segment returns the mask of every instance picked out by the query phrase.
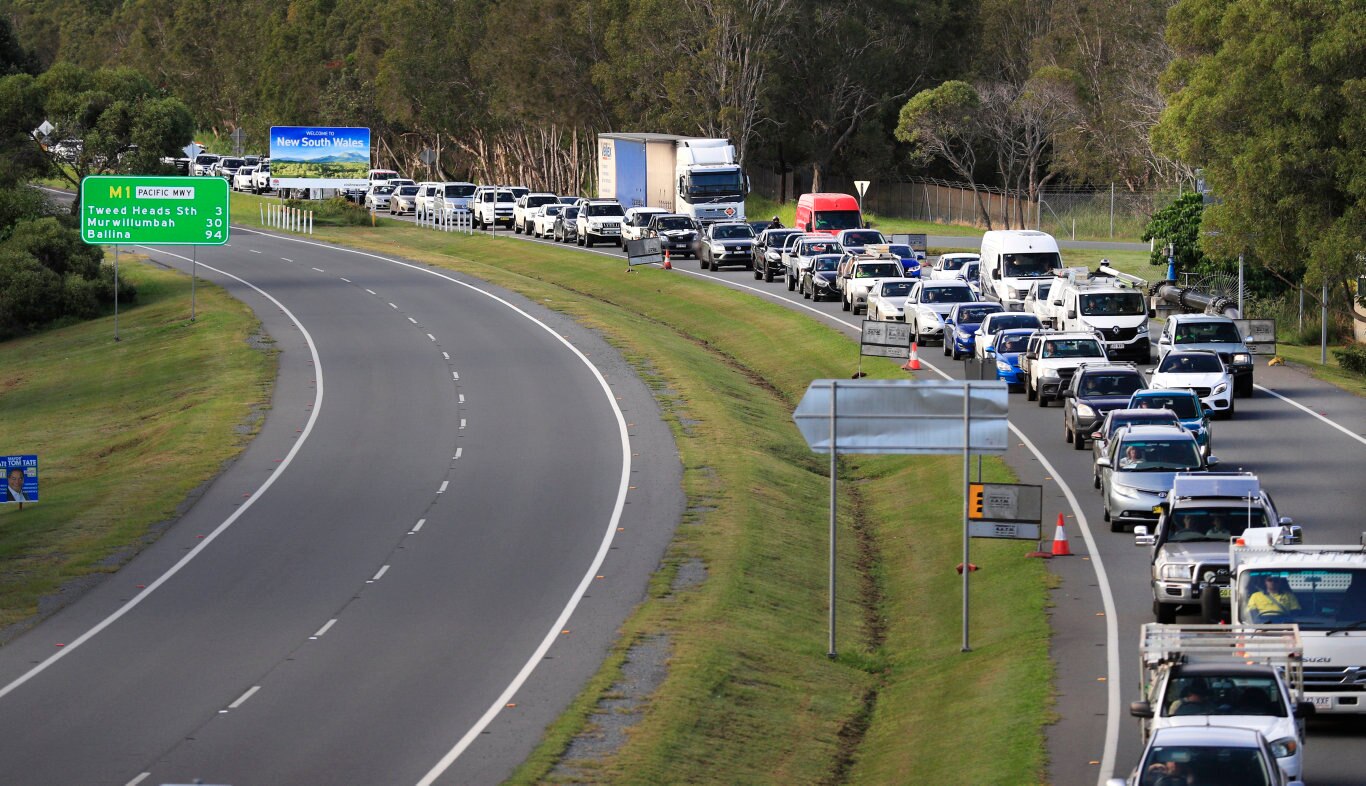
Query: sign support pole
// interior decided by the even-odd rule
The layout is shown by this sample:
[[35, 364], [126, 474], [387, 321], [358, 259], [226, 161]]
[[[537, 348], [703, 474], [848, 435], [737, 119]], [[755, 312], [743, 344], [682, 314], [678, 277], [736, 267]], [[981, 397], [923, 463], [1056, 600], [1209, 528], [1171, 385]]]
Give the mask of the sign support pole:
[[970, 537], [968, 527], [970, 496], [969, 492], [970, 474], [971, 396], [971, 382], [965, 382], [963, 421], [964, 425], [963, 458], [963, 514], [962, 518], [963, 534], [962, 583], [962, 652], [970, 652], [969, 635], [969, 613]]
[[837, 499], [836, 495], [837, 479], [837, 391], [838, 383], [832, 379], [831, 386], [830, 409], [830, 455], [829, 550], [829, 636], [827, 657], [832, 660], [837, 657], [836, 644], [836, 591]]
[[197, 272], [197, 246], [192, 246], [192, 301], [191, 322], [196, 322], [196, 294]]
[[119, 248], [117, 244], [114, 247], [114, 342], [120, 342], [118, 326], [119, 306], [119, 290], [118, 286], [119, 278]]

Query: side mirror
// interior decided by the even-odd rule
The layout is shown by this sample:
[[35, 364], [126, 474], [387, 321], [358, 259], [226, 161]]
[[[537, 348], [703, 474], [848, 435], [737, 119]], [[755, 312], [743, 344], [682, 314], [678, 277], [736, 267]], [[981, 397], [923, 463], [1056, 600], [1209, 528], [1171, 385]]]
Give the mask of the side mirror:
[[[1129, 708], [1131, 716], [1141, 718], [1153, 718], [1153, 712], [1149, 701], [1139, 701], [1131, 702]], [[1123, 783], [1122, 779], [1120, 782]]]
[[1170, 344], [1171, 342], [1169, 337], [1165, 335], [1160, 336], [1158, 342], [1160, 344]]
[[1096, 460], [1096, 466], [1100, 468], [1109, 468], [1112, 466], [1111, 461], [1109, 457], [1101, 457]]
[[1077, 312], [1074, 308], [1067, 311], [1067, 319], [1077, 319]]
[[1289, 517], [1280, 517], [1278, 520], [1278, 525], [1283, 526], [1289, 526], [1294, 524], [1293, 518]]
[[1098, 440], [1102, 439], [1104, 435], [1099, 431], [1095, 431], [1090, 434], [1090, 438], [1093, 440]]
[[988, 355], [995, 355], [996, 351], [994, 347], [984, 347], [984, 353]]
[[1156, 308], [1149, 308], [1147, 314], [1148, 318], [1156, 318]]
[[1150, 376], [1154, 373], [1155, 369], [1156, 368], [1148, 368], [1144, 370], [1145, 374]]
[[1295, 703], [1294, 712], [1294, 716], [1298, 718], [1306, 718], [1316, 715], [1317, 710], [1315, 704], [1311, 701], [1300, 701]]
[[1296, 545], [1303, 543], [1302, 530], [1298, 525], [1288, 525], [1282, 531], [1282, 543], [1286, 545]]
[[1207, 466], [1212, 467], [1218, 465], [1220, 461], [1217, 456], [1212, 455], [1207, 458], [1206, 462]]
[[1069, 389], [1065, 389], [1062, 393], [1063, 398], [1075, 398], [1076, 394], [1074, 390]]
[[1134, 531], [1135, 546], [1142, 547], [1150, 547], [1156, 545], [1157, 536], [1154, 534], [1146, 534], [1146, 527], [1136, 527]]

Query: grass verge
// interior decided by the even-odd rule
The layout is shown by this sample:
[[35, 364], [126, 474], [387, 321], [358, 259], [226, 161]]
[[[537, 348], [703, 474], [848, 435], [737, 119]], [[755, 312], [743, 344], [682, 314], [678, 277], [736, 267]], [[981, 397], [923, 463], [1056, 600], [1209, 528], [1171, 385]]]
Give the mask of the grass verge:
[[[690, 509], [644, 603], [626, 625], [612, 657], [511, 782], [545, 783], [573, 735], [592, 725], [594, 706], [616, 680], [629, 645], [643, 636], [666, 635], [671, 644], [668, 675], [622, 749], [608, 760], [577, 763], [585, 781], [604, 783], [851, 783], [922, 782], [1024, 783], [1040, 781], [1044, 767], [1042, 730], [1051, 681], [1043, 614], [1045, 570], [1022, 556], [1033, 544], [1002, 542], [977, 545], [973, 561], [986, 567], [974, 584], [974, 652], [959, 653], [959, 505], [956, 463], [932, 457], [876, 458], [843, 464], [837, 613], [840, 658], [826, 658], [827, 460], [809, 452], [789, 415], [812, 378], [849, 376], [856, 360], [854, 341], [788, 309], [687, 276], [648, 267], [626, 276], [619, 261], [550, 246], [435, 232], [382, 218], [374, 228], [317, 228], [315, 239], [404, 256], [478, 276], [559, 309], [607, 336], [654, 389], [678, 442]], [[670, 577], [689, 560], [703, 560], [709, 578], [697, 588], [674, 592]], [[256, 224], [255, 199], [234, 194], [234, 219]], [[863, 367], [875, 377], [905, 376], [893, 363], [870, 359]], [[962, 761], [963, 723], [971, 728], [974, 756]], [[987, 462], [993, 477], [1004, 476], [1001, 464]]]
[[1338, 360], [1333, 353], [1334, 348], [1340, 349], [1341, 345], [1328, 347], [1327, 365], [1320, 363], [1321, 350], [1319, 346], [1305, 346], [1283, 343], [1278, 343], [1276, 353], [1286, 360], [1299, 366], [1316, 378], [1334, 385], [1357, 396], [1366, 397], [1366, 377], [1351, 373], [1341, 368]]
[[169, 519], [197, 486], [213, 477], [224, 462], [241, 450], [252, 411], [268, 402], [274, 374], [273, 357], [248, 345], [260, 325], [247, 308], [218, 288], [200, 283], [197, 321], [190, 324], [190, 279], [123, 255], [119, 273], [139, 287], [139, 305], [122, 310], [119, 319], [120, 342], [115, 343], [112, 316], [5, 343], [0, 383], [5, 411], [0, 420], [0, 445], [15, 453], [37, 453], [40, 458], [40, 501], [21, 510], [14, 504], [0, 506], [0, 632], [34, 617], [41, 601], [69, 584], [116, 570], [157, 527]]

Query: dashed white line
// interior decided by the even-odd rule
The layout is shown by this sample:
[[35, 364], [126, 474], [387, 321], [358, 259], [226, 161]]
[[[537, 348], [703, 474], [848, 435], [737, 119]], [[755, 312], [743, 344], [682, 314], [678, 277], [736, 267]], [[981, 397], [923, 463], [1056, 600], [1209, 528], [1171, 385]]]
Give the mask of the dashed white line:
[[457, 448], [455, 455], [453, 456], [453, 460], [459, 460], [461, 457], [463, 452], [463, 448]]
[[387, 303], [391, 308], [398, 309], [397, 305], [391, 302]]
[[447, 490], [449, 483], [448, 479], [447, 481], [443, 481], [437, 493], [440, 494], [444, 493]]
[[237, 709], [255, 694], [260, 688], [259, 684], [250, 688], [241, 696], [235, 701], [229, 705], [228, 709]]
[[249, 249], [250, 252], [259, 254], [263, 253], [262, 251], [254, 249]]
[[[453, 379], [458, 380], [459, 380], [459, 376], [458, 372], [452, 372], [453, 376]], [[445, 355], [448, 360], [449, 358], [448, 354], [443, 352], [443, 355]]]
[[312, 267], [312, 271], [313, 270], [317, 272], [326, 272], [322, 269], [317, 267]]
[[310, 640], [315, 640], [321, 637], [338, 621], [335, 617], [326, 623], [314, 634], [310, 638]]
[[413, 324], [417, 324], [417, 320], [415, 318], [409, 317], [408, 316], [408, 320]]
[[365, 289], [366, 292], [372, 295], [377, 295], [377, 293], [372, 290], [367, 288], [368, 289]]
[[409, 532], [409, 534], [415, 534], [421, 530], [427, 520], [425, 519], [419, 519], [417, 522]]
[[368, 583], [372, 583], [379, 580], [386, 574], [390, 567], [391, 566], [386, 564], [376, 573]]
[[428, 333], [427, 335], [430, 340], [434, 342], [436, 341], [436, 339], [433, 334]]
[[466, 427], [466, 419], [462, 418], [460, 421], [459, 430], [464, 430]]
[[293, 262], [294, 260], [290, 258], [287, 258], [281, 257], [282, 260], [288, 262]]
[[126, 784], [126, 786], [136, 786], [152, 774], [149, 772], [143, 772]]
[[463, 404], [465, 403], [465, 396], [463, 393], [458, 395], [458, 403]]
[[340, 277], [340, 280], [347, 283], [352, 283], [351, 280], [344, 277]]
[[[445, 360], [450, 360], [450, 356], [448, 352], [443, 351], [442, 353]], [[458, 376], [457, 374], [454, 378], [458, 380]]]

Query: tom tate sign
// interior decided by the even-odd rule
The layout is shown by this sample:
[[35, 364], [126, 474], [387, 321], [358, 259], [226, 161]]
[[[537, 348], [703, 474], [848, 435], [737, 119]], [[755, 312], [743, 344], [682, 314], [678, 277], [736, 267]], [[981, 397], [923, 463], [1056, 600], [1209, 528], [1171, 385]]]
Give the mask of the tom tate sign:
[[226, 180], [212, 177], [130, 176], [90, 176], [83, 180], [81, 186], [81, 237], [86, 244], [223, 245], [229, 240], [229, 192]]

